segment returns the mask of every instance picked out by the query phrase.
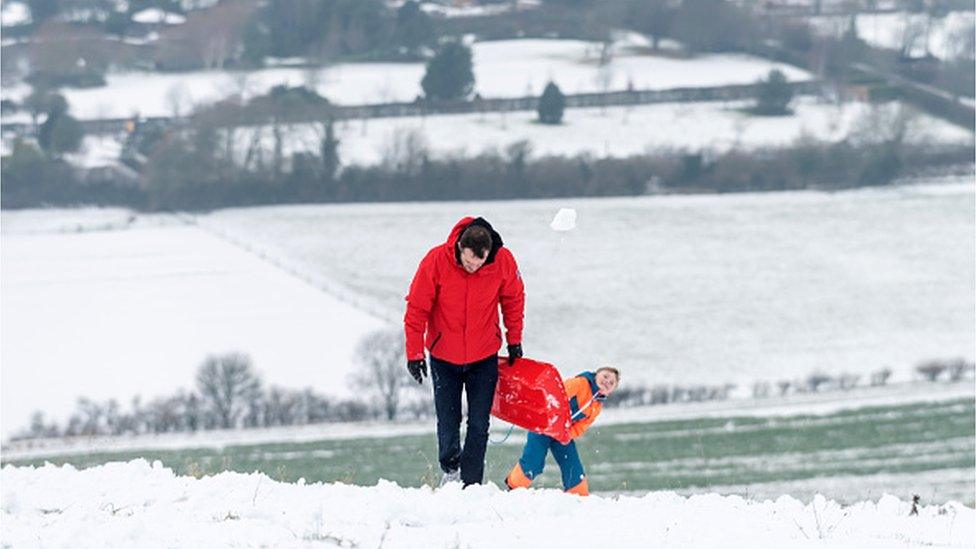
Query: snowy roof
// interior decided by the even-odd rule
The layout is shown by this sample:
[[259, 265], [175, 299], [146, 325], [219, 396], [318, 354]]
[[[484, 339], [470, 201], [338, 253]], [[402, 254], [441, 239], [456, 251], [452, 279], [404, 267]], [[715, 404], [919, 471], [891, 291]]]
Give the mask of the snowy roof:
[[147, 24], [158, 24], [177, 25], [185, 23], [186, 19], [183, 15], [164, 11], [157, 8], [148, 8], [132, 14], [132, 20], [138, 23]]
[[28, 24], [32, 21], [30, 9], [25, 3], [19, 2], [3, 2], [0, 14], [0, 19], [3, 27], [10, 27], [20, 25]]
[[186, 12], [205, 9], [212, 7], [219, 3], [219, 0], [181, 0], [180, 3], [181, 8]]

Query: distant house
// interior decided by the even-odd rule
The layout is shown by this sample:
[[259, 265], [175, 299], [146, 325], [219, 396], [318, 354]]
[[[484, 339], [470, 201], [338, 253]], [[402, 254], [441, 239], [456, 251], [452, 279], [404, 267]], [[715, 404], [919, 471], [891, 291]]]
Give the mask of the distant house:
[[122, 144], [115, 139], [101, 138], [86, 138], [81, 149], [77, 152], [64, 155], [65, 159], [72, 167], [78, 182], [85, 185], [110, 185], [122, 188], [129, 188], [136, 187], [139, 183], [139, 176], [136, 171], [122, 163], [119, 157]]

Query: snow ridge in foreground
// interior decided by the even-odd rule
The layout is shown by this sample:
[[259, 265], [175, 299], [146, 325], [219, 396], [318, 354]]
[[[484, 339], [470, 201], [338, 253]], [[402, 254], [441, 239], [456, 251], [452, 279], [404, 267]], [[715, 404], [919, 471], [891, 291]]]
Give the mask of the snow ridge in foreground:
[[284, 547], [330, 545], [366, 547], [549, 547], [567, 543], [611, 547], [829, 547], [872, 548], [932, 546], [973, 548], [976, 511], [958, 503], [920, 507], [917, 516], [910, 516], [912, 504], [891, 496], [846, 507], [817, 496], [808, 506], [788, 496], [760, 502], [713, 494], [687, 497], [665, 492], [650, 493], [642, 497], [580, 498], [552, 490], [503, 491], [494, 485], [473, 487], [462, 492], [456, 485], [441, 489], [403, 488], [384, 480], [371, 487], [333, 484], [282, 483], [261, 474], [224, 473], [199, 479], [177, 475], [160, 463], [139, 459], [127, 463], [117, 462], [79, 471], [71, 466], [5, 467], [2, 471], [3, 544], [12, 546], [137, 547], [192, 546], [269, 546]]

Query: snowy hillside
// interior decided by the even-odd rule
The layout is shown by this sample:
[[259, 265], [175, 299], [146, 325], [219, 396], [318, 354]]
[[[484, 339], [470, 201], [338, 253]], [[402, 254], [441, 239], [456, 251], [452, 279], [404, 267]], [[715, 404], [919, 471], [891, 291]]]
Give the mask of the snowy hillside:
[[196, 369], [207, 355], [235, 351], [249, 353], [267, 383], [299, 389], [308, 386], [332, 395], [347, 395], [346, 375], [353, 367], [353, 349], [362, 334], [383, 325], [381, 321], [223, 240], [170, 216], [137, 216], [123, 210], [85, 210], [3, 211], [2, 280], [3, 344], [1, 348], [3, 436], [26, 426], [31, 412], [43, 408], [51, 418], [64, 417], [81, 395], [98, 400], [117, 398], [125, 407], [136, 394], [146, 399], [193, 385]]
[[[908, 379], [916, 362], [937, 357], [973, 357], [974, 333], [972, 180], [965, 177], [943, 185], [920, 185], [826, 193], [814, 192], [512, 201], [270, 207], [223, 210], [200, 218], [202, 225], [218, 227], [274, 257], [282, 257], [384, 305], [394, 314], [403, 310], [403, 296], [420, 258], [431, 246], [444, 241], [450, 228], [462, 215], [481, 214], [495, 225], [518, 260], [527, 290], [524, 342], [527, 354], [553, 362], [567, 375], [606, 361], [622, 367], [628, 379], [651, 383], [740, 383], [743, 391], [755, 380], [796, 379], [816, 371], [857, 373], [866, 382], [871, 371], [891, 367], [897, 379]], [[575, 230], [558, 233], [549, 228], [554, 214], [562, 207], [575, 207], [579, 216]], [[375, 242], [400, 241], [402, 253], [390, 254]]]
[[137, 460], [78, 471], [71, 467], [3, 468], [2, 477], [3, 543], [16, 546], [122, 547], [310, 546], [319, 544], [355, 547], [548, 547], [565, 546], [702, 548], [728, 546], [759, 548], [803, 547], [869, 549], [928, 547], [971, 548], [975, 541], [976, 511], [956, 503], [919, 508], [913, 516], [911, 503], [890, 496], [845, 507], [819, 497], [806, 505], [787, 496], [761, 502], [715, 495], [684, 497], [668, 492], [652, 492], [642, 497], [580, 498], [552, 490], [502, 491], [494, 485], [473, 487], [462, 492], [456, 484], [441, 489], [405, 488], [383, 481], [371, 487], [331, 484], [280, 483], [262, 474], [225, 473], [200, 479], [177, 476], [161, 464]]
[[[651, 384], [738, 383], [745, 393], [753, 381], [803, 378], [813, 372], [868, 374], [885, 366], [895, 370], [895, 380], [907, 380], [917, 360], [973, 356], [972, 182], [958, 184], [819, 193], [417, 204], [326, 205], [232, 209], [200, 217], [197, 227], [168, 216], [135, 216], [124, 210], [3, 211], [2, 286], [3, 344], [1, 348], [3, 435], [26, 426], [31, 411], [42, 407], [55, 419], [73, 408], [77, 397], [119, 398], [124, 406], [137, 393], [149, 398], [192, 385], [195, 369], [207, 354], [238, 350], [250, 353], [267, 383], [344, 395], [354, 346], [362, 334], [402, 315], [403, 295], [418, 260], [463, 214], [480, 213], [493, 222], [515, 252], [529, 289], [525, 342], [528, 355], [554, 362], [567, 376], [601, 361], [618, 364], [630, 380]], [[580, 213], [576, 230], [557, 234], [548, 227], [555, 211], [569, 205]], [[400, 238], [403, 253], [389, 254], [375, 243]], [[630, 257], [626, 234], [641, 241], [640, 253]]]
[[[636, 89], [657, 89], [754, 83], [774, 68], [782, 70], [790, 80], [806, 80], [812, 77], [806, 72], [791, 66], [745, 55], [706, 55], [688, 59], [675, 59], [630, 53], [624, 48], [604, 66], [599, 66], [600, 43], [574, 40], [508, 40], [472, 44], [476, 91], [484, 97], [517, 97], [539, 94], [550, 79], [555, 80], [566, 94], [626, 89], [630, 84]], [[220, 71], [202, 71], [187, 73], [127, 73], [106, 75], [107, 87], [63, 90], [73, 115], [80, 119], [187, 114], [192, 107], [232, 96], [252, 97], [266, 92], [275, 85], [308, 85], [336, 104], [363, 104], [413, 100], [422, 93], [420, 82], [424, 72], [423, 63], [342, 63], [322, 69], [274, 68], [248, 72]], [[30, 87], [22, 84], [4, 90], [4, 98], [20, 100], [30, 92]], [[30, 121], [24, 113], [4, 117], [4, 121]]]

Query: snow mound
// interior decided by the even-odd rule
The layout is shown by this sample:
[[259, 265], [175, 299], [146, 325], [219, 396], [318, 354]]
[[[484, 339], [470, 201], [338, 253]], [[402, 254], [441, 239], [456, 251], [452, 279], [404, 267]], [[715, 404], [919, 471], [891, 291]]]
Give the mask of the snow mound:
[[181, 476], [157, 462], [134, 460], [78, 470], [70, 466], [5, 467], [2, 471], [3, 544], [12, 546], [135, 547], [208, 546], [305, 546], [315, 542], [356, 547], [459, 547], [558, 546], [563, 543], [610, 547], [716, 547], [742, 544], [751, 547], [827, 547], [876, 548], [930, 546], [973, 547], [976, 511], [960, 504], [919, 507], [917, 516], [910, 515], [912, 504], [890, 496], [845, 507], [818, 496], [808, 505], [787, 496], [761, 502], [711, 494], [685, 498], [672, 493], [650, 493], [642, 497], [581, 498], [552, 490], [503, 491], [494, 485], [478, 486], [462, 491], [456, 484], [440, 489], [402, 487], [384, 480], [370, 487], [335, 484], [282, 483], [261, 474], [224, 473], [199, 479]]

